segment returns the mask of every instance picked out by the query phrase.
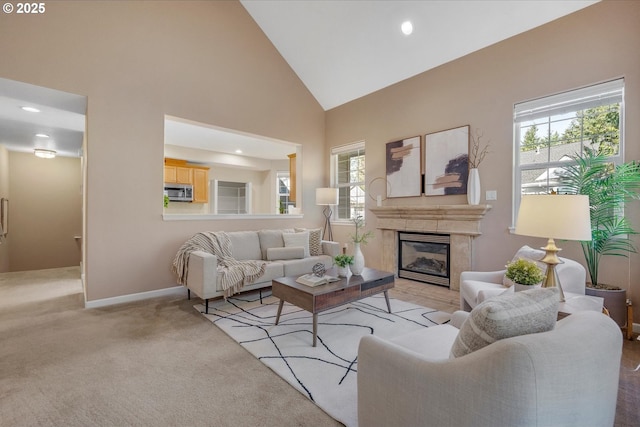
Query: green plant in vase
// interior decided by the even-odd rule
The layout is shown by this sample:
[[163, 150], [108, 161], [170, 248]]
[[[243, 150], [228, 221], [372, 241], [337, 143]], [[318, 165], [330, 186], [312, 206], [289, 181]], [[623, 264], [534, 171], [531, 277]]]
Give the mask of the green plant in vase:
[[530, 260], [520, 258], [507, 264], [505, 276], [517, 285], [532, 286], [541, 283], [545, 276], [539, 266], [534, 262]]
[[365, 261], [360, 246], [366, 244], [371, 237], [373, 237], [373, 232], [370, 230], [364, 233], [362, 229], [364, 226], [364, 219], [362, 216], [358, 216], [352, 219], [355, 226], [355, 235], [351, 235], [351, 238], [354, 244], [354, 258], [353, 263], [350, 267], [351, 271], [354, 275], [360, 275], [364, 269]]
[[354, 258], [352, 255], [342, 254], [338, 254], [333, 259], [334, 263], [338, 268], [338, 276], [343, 277], [347, 277], [347, 269], [353, 262]]

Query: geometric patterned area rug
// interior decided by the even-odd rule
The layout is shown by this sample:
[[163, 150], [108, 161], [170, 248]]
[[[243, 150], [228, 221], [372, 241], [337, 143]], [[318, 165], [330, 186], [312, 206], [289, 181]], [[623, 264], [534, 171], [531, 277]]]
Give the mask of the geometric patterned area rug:
[[284, 304], [279, 324], [274, 326], [279, 300], [263, 291], [263, 303], [261, 304], [257, 293], [243, 294], [209, 304], [209, 315], [204, 314], [204, 306], [199, 304], [194, 307], [268, 367], [335, 419], [348, 427], [357, 427], [357, 354], [360, 338], [365, 335], [375, 335], [385, 339], [418, 329], [446, 323], [450, 320], [450, 314], [390, 298], [392, 314], [387, 312], [384, 296], [380, 294], [318, 314], [317, 346], [312, 348], [312, 314], [288, 303]]

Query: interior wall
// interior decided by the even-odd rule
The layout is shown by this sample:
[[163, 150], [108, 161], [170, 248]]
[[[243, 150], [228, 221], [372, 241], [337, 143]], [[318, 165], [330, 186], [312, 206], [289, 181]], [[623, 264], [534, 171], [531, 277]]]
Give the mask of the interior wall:
[[81, 259], [80, 241], [74, 237], [82, 234], [82, 199], [81, 188], [82, 178], [80, 158], [58, 157], [51, 159], [41, 159], [30, 153], [10, 151], [9, 156], [10, 169], [9, 180], [12, 196], [10, 200], [11, 216], [10, 220], [11, 248], [9, 256], [10, 271], [20, 271], [72, 266], [79, 266]]
[[[9, 199], [9, 153], [5, 146], [0, 143], [0, 199], [3, 198]], [[9, 271], [9, 257], [10, 237], [8, 234], [3, 241], [0, 237], [0, 273], [7, 272]]]
[[[304, 155], [302, 184], [304, 204], [313, 205], [314, 190], [324, 180], [326, 164], [323, 160], [324, 112], [238, 1], [77, 2], [73, 1], [48, 2], [46, 13], [41, 15], [0, 14], [0, 57], [12, 59], [0, 62], [0, 76], [7, 78], [88, 96], [86, 165], [87, 169], [86, 280], [86, 298], [90, 301], [176, 286], [176, 279], [171, 270], [171, 263], [179, 246], [194, 233], [204, 230], [234, 230], [292, 226], [291, 219], [251, 221], [163, 221], [162, 191], [164, 146], [164, 117], [168, 115], [286, 141], [303, 144]], [[320, 211], [310, 210], [296, 226], [316, 226], [322, 222]]]
[[[326, 126], [327, 156], [330, 147], [361, 140], [366, 140], [366, 182], [385, 174], [385, 143], [403, 138], [435, 132], [469, 124], [473, 134], [479, 129], [484, 135], [483, 141], [490, 140], [490, 152], [479, 168], [482, 187], [482, 204], [486, 203], [484, 190], [496, 190], [498, 197], [482, 223], [482, 235], [474, 240], [473, 267], [478, 270], [501, 270], [521, 245], [544, 246], [545, 240], [512, 235], [509, 231], [512, 221], [513, 109], [515, 103], [620, 77], [625, 77], [625, 160], [640, 159], [640, 97], [640, 1], [605, 1], [434, 69], [327, 112]], [[640, 256], [633, 253], [630, 259], [609, 256], [601, 263], [602, 280], [625, 287], [636, 304], [640, 304]], [[418, 197], [386, 199], [384, 205], [467, 204], [465, 196]], [[577, 242], [560, 242], [563, 252], [559, 255], [583, 261], [583, 256]], [[375, 265], [381, 261], [375, 243], [365, 246], [366, 264]], [[354, 227], [333, 226], [334, 235], [346, 242]], [[629, 209], [629, 216], [638, 228], [640, 216], [637, 202]], [[368, 227], [375, 227], [375, 215], [367, 211]], [[375, 201], [367, 197], [368, 208], [375, 205]], [[382, 238], [378, 231], [375, 242]], [[640, 313], [636, 313], [636, 321], [640, 320]]]

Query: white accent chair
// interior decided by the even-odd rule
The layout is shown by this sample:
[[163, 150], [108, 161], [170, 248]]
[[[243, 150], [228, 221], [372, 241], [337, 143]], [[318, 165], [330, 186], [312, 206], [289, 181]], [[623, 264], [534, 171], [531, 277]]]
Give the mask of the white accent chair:
[[[469, 311], [486, 299], [505, 293], [510, 293], [514, 291], [514, 286], [506, 287], [503, 282], [506, 270], [484, 272], [468, 271], [462, 272], [460, 278], [460, 310]], [[566, 298], [578, 295], [585, 295], [586, 277], [586, 270], [581, 264], [573, 260], [565, 258], [559, 258], [563, 263], [556, 266], [556, 271]], [[525, 245], [517, 251], [513, 259], [524, 258], [538, 261], [545, 255], [545, 251], [531, 248]]]
[[[456, 358], [449, 358], [450, 350], [458, 334], [458, 329], [450, 324], [435, 326], [401, 335], [389, 341], [370, 335], [361, 338], [358, 355], [358, 426], [363, 427], [406, 427], [421, 426], [456, 427], [511, 426], [572, 426], [609, 427], [614, 424], [622, 347], [622, 335], [616, 323], [608, 317], [595, 311], [581, 311], [558, 321], [554, 330], [502, 339], [469, 354]], [[457, 311], [451, 323], [458, 324], [470, 313]]]

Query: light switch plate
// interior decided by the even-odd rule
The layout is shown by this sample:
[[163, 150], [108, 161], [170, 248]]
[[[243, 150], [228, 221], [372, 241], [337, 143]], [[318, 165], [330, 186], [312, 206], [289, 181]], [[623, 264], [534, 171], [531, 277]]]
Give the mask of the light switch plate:
[[493, 201], [497, 200], [497, 191], [495, 190], [487, 190], [486, 193], [486, 200], [489, 201]]

